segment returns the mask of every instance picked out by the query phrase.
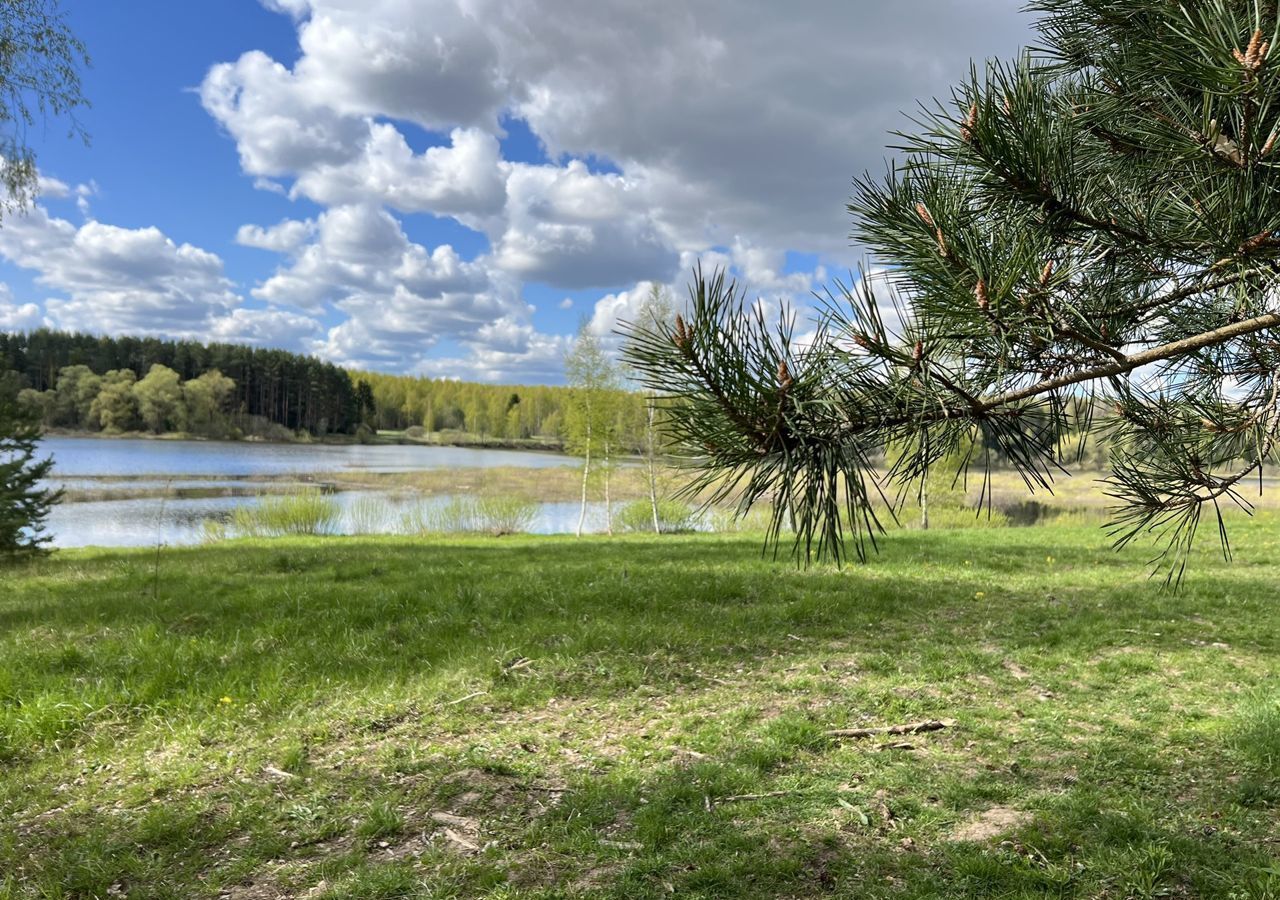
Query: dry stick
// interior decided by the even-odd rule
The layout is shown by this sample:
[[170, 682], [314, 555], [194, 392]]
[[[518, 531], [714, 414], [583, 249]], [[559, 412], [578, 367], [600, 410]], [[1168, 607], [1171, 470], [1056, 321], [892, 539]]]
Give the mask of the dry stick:
[[161, 552], [163, 548], [163, 519], [167, 500], [172, 488], [173, 479], [171, 476], [166, 482], [164, 491], [161, 495], [156, 522], [157, 533], [153, 569], [152, 598], [153, 603], [158, 601], [158, 595], [160, 576], [160, 566]]
[[437, 811], [433, 811], [428, 814], [432, 820], [440, 824], [460, 827], [470, 831], [477, 831], [479, 827], [479, 823], [475, 820], [470, 818], [449, 813]]
[[796, 795], [799, 791], [785, 790], [753, 794], [734, 795], [715, 798], [708, 798], [713, 804], [718, 803], [722, 803], [750, 801]]
[[825, 735], [829, 737], [857, 739], [881, 735], [894, 735], [911, 734], [936, 731], [955, 726], [955, 720], [945, 720], [929, 720], [916, 723], [879, 727], [848, 729], [837, 729], [825, 731]]
[[451, 706], [459, 704], [471, 699], [481, 696], [486, 695], [488, 691], [476, 691], [474, 692], [459, 698], [443, 703], [442, 706]]

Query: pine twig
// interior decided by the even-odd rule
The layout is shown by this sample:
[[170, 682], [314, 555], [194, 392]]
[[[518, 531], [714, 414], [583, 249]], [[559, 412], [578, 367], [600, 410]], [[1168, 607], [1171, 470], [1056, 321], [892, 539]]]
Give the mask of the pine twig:
[[879, 727], [828, 730], [824, 733], [827, 737], [858, 739], [883, 735], [898, 735], [913, 734], [936, 731], [955, 727], [955, 720], [947, 719], [921, 721], [916, 723]]

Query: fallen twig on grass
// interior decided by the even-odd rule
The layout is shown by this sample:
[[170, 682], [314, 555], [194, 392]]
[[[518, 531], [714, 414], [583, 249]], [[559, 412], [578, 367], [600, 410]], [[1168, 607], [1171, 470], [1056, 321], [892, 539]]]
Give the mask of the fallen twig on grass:
[[880, 727], [829, 730], [824, 733], [828, 737], [857, 739], [881, 735], [901, 735], [935, 731], [955, 727], [955, 721], [950, 719], [942, 720], [931, 720], [914, 723]]
[[482, 690], [473, 692], [457, 699], [445, 702], [442, 705], [447, 707], [457, 705], [480, 696], [487, 695], [488, 692]]
[[718, 803], [741, 802], [758, 800], [795, 795], [799, 791], [782, 790], [769, 792], [753, 794], [733, 795], [715, 798], [708, 798], [713, 805]]

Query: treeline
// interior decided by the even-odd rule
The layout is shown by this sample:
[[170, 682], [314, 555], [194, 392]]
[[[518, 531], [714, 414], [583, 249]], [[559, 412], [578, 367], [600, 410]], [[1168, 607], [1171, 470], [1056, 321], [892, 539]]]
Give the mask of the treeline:
[[[504, 441], [535, 439], [562, 446], [570, 436], [574, 392], [570, 387], [506, 386], [376, 373], [354, 373], [311, 357], [282, 351], [235, 345], [129, 337], [107, 337], [42, 329], [28, 333], [0, 333], [0, 372], [14, 370], [27, 391], [26, 402], [37, 405], [47, 426], [83, 430], [156, 430], [154, 416], [148, 421], [141, 405], [130, 411], [124, 398], [145, 381], [155, 365], [174, 372], [181, 389], [214, 372], [232, 383], [221, 412], [226, 422], [207, 423], [202, 407], [185, 417], [186, 427], [171, 427], [163, 430], [228, 433], [286, 439], [293, 433], [356, 434], [361, 428], [455, 433], [468, 439]], [[610, 406], [617, 416], [616, 431], [621, 451], [632, 451], [644, 446], [646, 407], [643, 395], [619, 390]], [[98, 389], [108, 392], [95, 411], [93, 405]]]
[[235, 382], [215, 369], [183, 382], [176, 371], [156, 363], [141, 380], [132, 369], [113, 369], [100, 376], [83, 365], [68, 366], [59, 371], [54, 387], [43, 391], [25, 387], [18, 392], [18, 402], [25, 408], [35, 410], [46, 427], [118, 433], [146, 430], [155, 433], [183, 432], [218, 438], [241, 436], [229, 413], [229, 406], [236, 389]]
[[[359, 372], [354, 378], [369, 385], [373, 404], [372, 422], [377, 428], [401, 430], [416, 427], [432, 432], [458, 431], [481, 438], [516, 440], [538, 438], [561, 444], [566, 441], [574, 394], [572, 388], [547, 386], [500, 386], [449, 380]], [[620, 446], [632, 452], [643, 446], [646, 420], [646, 400], [642, 394], [618, 390], [611, 406], [617, 418], [617, 432]]]
[[80, 366], [99, 377], [115, 372], [117, 381], [127, 369], [141, 383], [156, 364], [173, 371], [184, 385], [215, 370], [234, 384], [225, 411], [233, 426], [246, 434], [262, 432], [269, 423], [292, 432], [308, 432], [312, 434], [354, 433], [369, 410], [362, 411], [356, 385], [346, 370], [315, 358], [285, 351], [226, 344], [130, 337], [109, 337], [43, 330], [26, 333], [0, 334], [0, 371], [14, 370], [26, 388], [41, 394], [56, 390], [64, 369]]

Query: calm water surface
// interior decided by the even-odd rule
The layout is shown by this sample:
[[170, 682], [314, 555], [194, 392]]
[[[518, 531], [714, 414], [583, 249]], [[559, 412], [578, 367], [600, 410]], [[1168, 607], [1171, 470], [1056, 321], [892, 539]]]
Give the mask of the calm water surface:
[[[424, 446], [295, 445], [234, 442], [173, 441], [50, 437], [41, 442], [42, 451], [53, 454], [56, 463], [51, 481], [69, 487], [109, 492], [112, 487], [134, 489], [153, 486], [219, 488], [243, 483], [247, 477], [296, 475], [301, 479], [338, 471], [399, 472], [441, 468], [487, 468], [503, 466], [535, 469], [578, 464], [572, 457], [551, 453]], [[255, 496], [221, 496], [217, 497], [117, 499], [62, 503], [55, 508], [46, 525], [56, 547], [195, 544], [204, 538], [206, 521], [226, 521], [235, 507], [261, 502]], [[449, 497], [424, 497], [387, 492], [349, 491], [334, 496], [347, 512], [360, 498], [375, 497], [388, 509], [384, 530], [396, 530], [401, 512], [420, 504], [448, 503]], [[577, 527], [578, 505], [570, 503], [543, 503], [530, 530], [536, 533], [565, 533]], [[587, 528], [603, 530], [604, 505], [595, 503], [588, 510]]]
[[[149, 498], [59, 504], [52, 512], [47, 523], [54, 546], [66, 548], [90, 546], [125, 547], [195, 544], [205, 540], [206, 522], [227, 522], [236, 506], [257, 504], [261, 500], [253, 497], [218, 497], [214, 498], [169, 499]], [[343, 508], [344, 518], [337, 528], [340, 533], [351, 533], [349, 513], [360, 498], [375, 497], [384, 503], [386, 512], [380, 532], [395, 533], [402, 515], [414, 506], [445, 505], [451, 497], [410, 498], [403, 495], [373, 492], [345, 492], [333, 496]], [[528, 531], [537, 534], [570, 534], [576, 529], [580, 506], [574, 503], [542, 503]], [[605, 530], [605, 516], [603, 503], [590, 503], [585, 529], [594, 532]]]
[[153, 475], [241, 477], [261, 475], [311, 474], [347, 470], [398, 472], [437, 468], [486, 468], [503, 466], [542, 468], [576, 464], [572, 458], [557, 453], [404, 445], [373, 445], [271, 444], [267, 443], [49, 437], [40, 442], [42, 450], [54, 456], [56, 477], [131, 477]]

